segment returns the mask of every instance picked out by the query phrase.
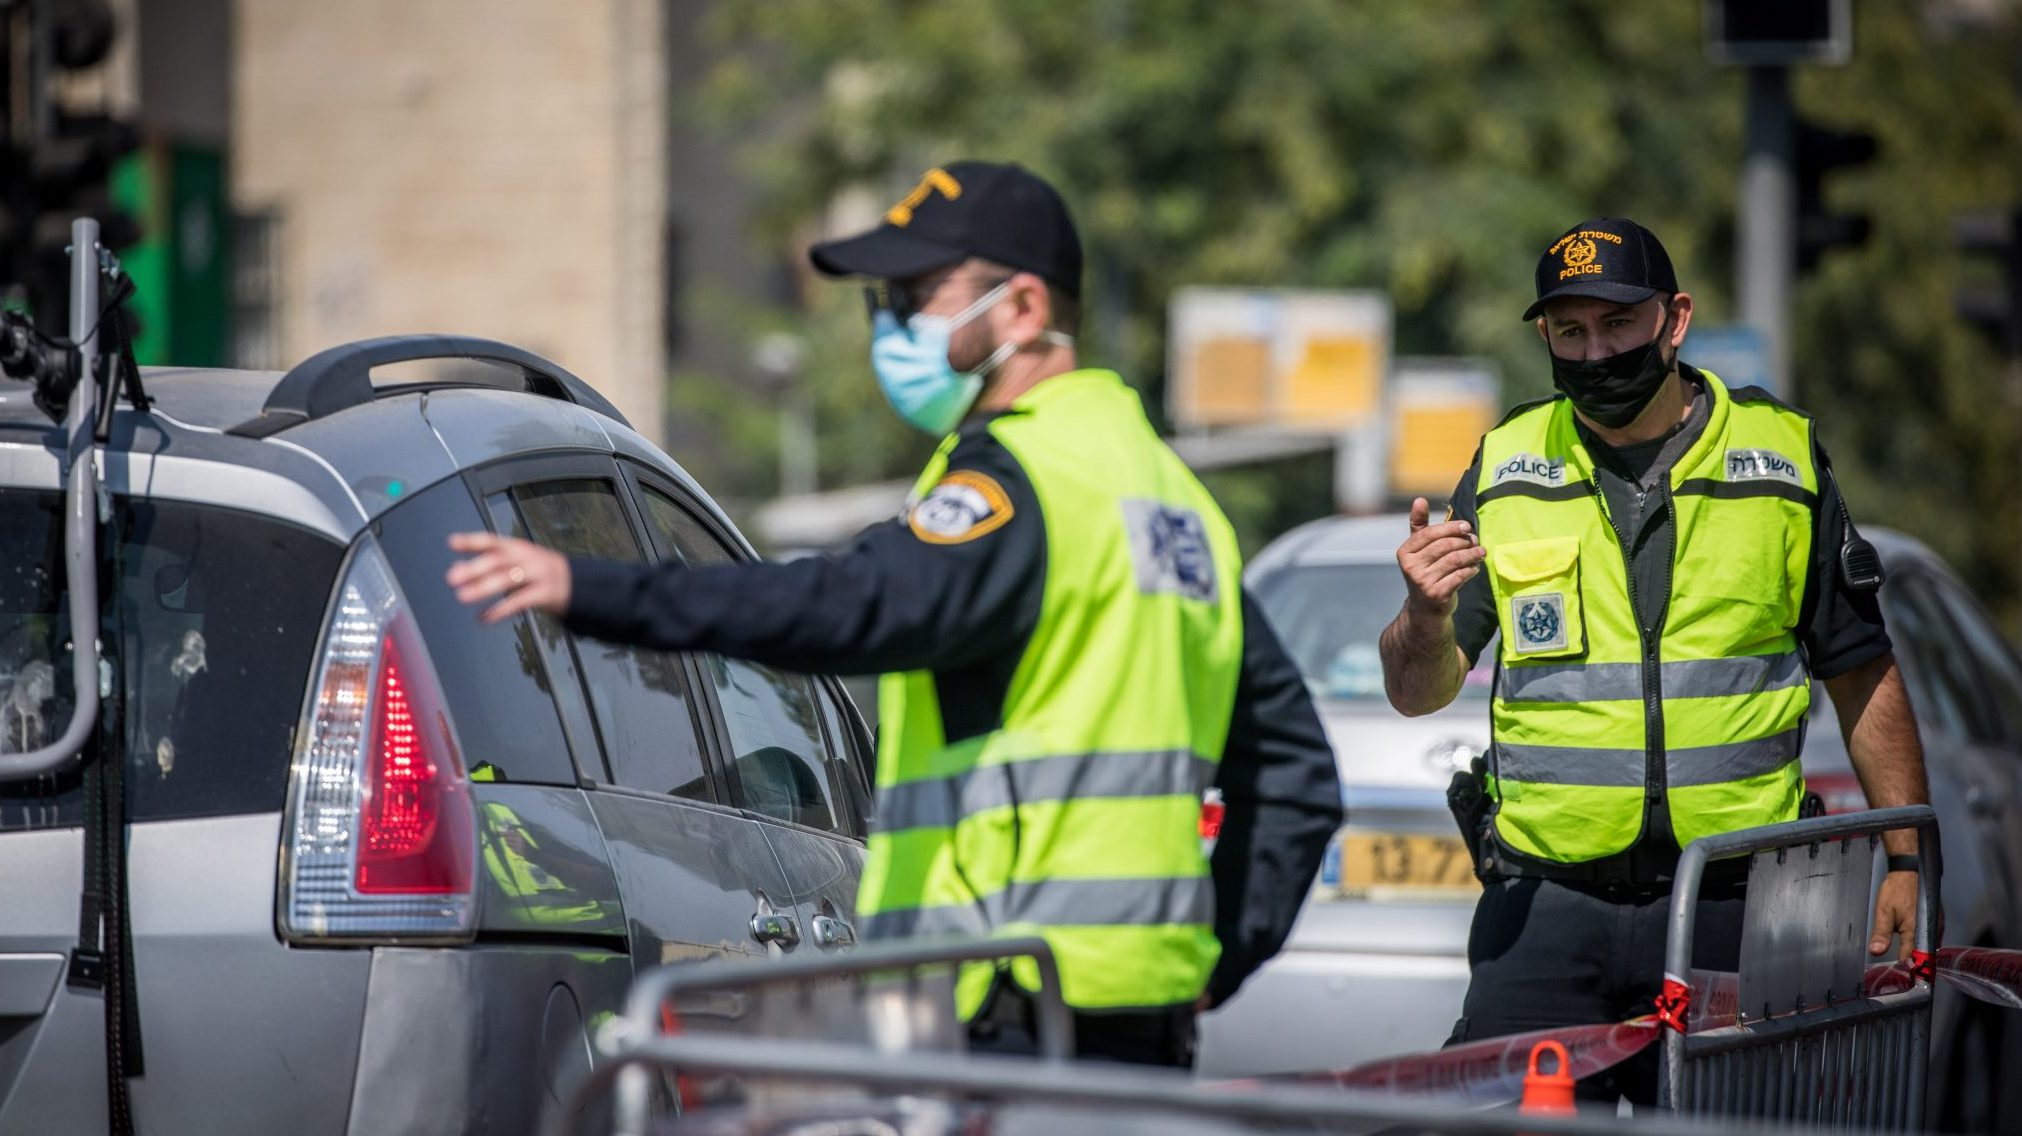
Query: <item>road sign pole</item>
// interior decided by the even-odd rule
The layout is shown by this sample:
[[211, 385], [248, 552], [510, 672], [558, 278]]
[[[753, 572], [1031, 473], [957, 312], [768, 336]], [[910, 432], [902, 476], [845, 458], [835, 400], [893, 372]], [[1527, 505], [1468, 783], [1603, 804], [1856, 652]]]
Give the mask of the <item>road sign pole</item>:
[[1746, 147], [1740, 190], [1740, 211], [1737, 228], [1737, 289], [1743, 321], [1759, 330], [1766, 344], [1770, 375], [1785, 393], [1791, 392], [1789, 368], [1789, 337], [1796, 252], [1794, 169], [1797, 131], [1789, 86], [1789, 69], [1781, 65], [1761, 65], [1748, 68]]

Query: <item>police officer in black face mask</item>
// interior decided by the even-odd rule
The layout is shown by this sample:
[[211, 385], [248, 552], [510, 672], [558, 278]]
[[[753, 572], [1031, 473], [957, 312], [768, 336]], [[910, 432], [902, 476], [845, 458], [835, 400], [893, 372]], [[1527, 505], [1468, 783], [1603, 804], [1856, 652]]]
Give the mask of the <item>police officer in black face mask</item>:
[[1535, 270], [1539, 298], [1526, 312], [1550, 348], [1554, 383], [1604, 443], [1612, 447], [1639, 446], [1680, 428], [1688, 410], [1687, 385], [1677, 369], [1677, 353], [1686, 336], [1694, 309], [1690, 295], [1679, 290], [1669, 257], [1654, 235], [1632, 221], [1598, 218], [1568, 231], [1549, 246]]
[[[1536, 267], [1536, 300], [1524, 314], [1543, 338], [1559, 397], [1517, 407], [1487, 436], [1438, 525], [1418, 499], [1398, 555], [1408, 600], [1380, 640], [1388, 697], [1403, 714], [1425, 714], [1448, 704], [1491, 639], [1499, 637], [1488, 777], [1458, 782], [1452, 796], [1485, 884], [1468, 942], [1472, 980], [1452, 1042], [1565, 1026], [1610, 1022], [1649, 1012], [1662, 984], [1670, 886], [1682, 845], [1701, 835], [1792, 819], [1804, 808], [1799, 748], [1814, 677], [1826, 687], [1871, 806], [1923, 803], [1928, 797], [1915, 725], [1877, 602], [1879, 563], [1851, 525], [1810, 418], [1757, 388], [1732, 388], [1679, 360], [1694, 310], [1656, 236], [1629, 220], [1596, 217], [1548, 243]], [[1731, 971], [1738, 961], [1746, 860], [1710, 867], [1696, 922], [1694, 965]], [[1917, 888], [1914, 832], [1888, 835], [1889, 871], [1879, 890], [1868, 952], [1909, 951]], [[1655, 1048], [1580, 1090], [1591, 1099], [1655, 1099]]]
[[[1676, 353], [1685, 338], [1692, 314], [1692, 298], [1677, 288], [1673, 271], [1660, 245], [1651, 236], [1646, 243], [1646, 285], [1575, 276], [1533, 305], [1524, 318], [1538, 320], [1538, 330], [1550, 347], [1554, 383], [1605, 440], [1633, 444], [1640, 435], [1676, 426], [1680, 417], [1666, 417], [1667, 411], [1683, 411], [1683, 383], [1677, 382]], [[1539, 270], [1539, 279], [1600, 267], [1597, 241], [1615, 235], [1599, 230], [1574, 230], [1555, 244], [1565, 259], [1583, 261], [1560, 268], [1549, 251]], [[1629, 234], [1648, 236], [1638, 225], [1623, 223]], [[1659, 405], [1659, 394], [1668, 394], [1667, 405]], [[1654, 314], [1657, 323], [1653, 335], [1648, 327]], [[1647, 418], [1646, 429], [1634, 429]]]

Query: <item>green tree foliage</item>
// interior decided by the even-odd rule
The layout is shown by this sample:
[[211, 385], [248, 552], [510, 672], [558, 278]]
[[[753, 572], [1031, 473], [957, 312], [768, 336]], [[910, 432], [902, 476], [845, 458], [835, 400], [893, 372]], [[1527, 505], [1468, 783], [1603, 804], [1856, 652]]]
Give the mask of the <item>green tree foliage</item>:
[[1793, 368], [1801, 401], [1816, 415], [1858, 515], [1911, 532], [1947, 559], [2013, 633], [2022, 617], [2022, 515], [2016, 487], [2022, 484], [2022, 360], [2003, 360], [1996, 342], [1960, 321], [1953, 308], [1955, 290], [1983, 268], [1951, 247], [1950, 223], [1962, 210], [2022, 205], [2022, 9], [2008, 4], [2003, 26], [1934, 40], [1913, 5], [1860, 5], [1856, 61], [1845, 69], [1814, 69], [1799, 77], [1798, 104], [1815, 121], [1874, 134], [1880, 151], [1876, 161], [1829, 184], [1835, 208], [1869, 213], [1875, 231], [1863, 246], [1828, 256], [1799, 291]]
[[[1395, 299], [1399, 353], [1481, 355], [1500, 363], [1511, 401], [1549, 392], [1540, 342], [1519, 320], [1541, 246], [1572, 222], [1597, 214], [1633, 216], [1663, 236], [1704, 320], [1732, 319], [1733, 210], [1741, 147], [1742, 76], [1704, 62], [1698, 2], [1628, 5], [1612, 0], [1418, 0], [1401, 2], [1151, 0], [770, 0], [719, 8], [722, 61], [707, 85], [710, 111], [744, 137], [767, 205], [759, 239], [783, 246], [804, 236], [850, 194], [896, 199], [926, 166], [967, 156], [1019, 161], [1057, 182], [1078, 214], [1091, 264], [1084, 355], [1122, 369], [1157, 412], [1163, 393], [1165, 300], [1181, 284], [1382, 288]], [[1831, 187], [1839, 204], [1871, 213], [1877, 236], [1863, 249], [1833, 255], [1800, 289], [1797, 394], [1821, 414], [1857, 511], [1929, 538], [1999, 605], [2012, 610], [2019, 552], [2013, 493], [2022, 423], [1994, 350], [1950, 314], [1959, 266], [1947, 246], [1948, 209], [2018, 201], [2017, 16], [1965, 35], [1943, 35], [1908, 5], [1860, 5], [1855, 63], [1801, 74], [1798, 101], [1809, 117], [1878, 135], [1882, 157]], [[803, 324], [820, 367], [826, 452], [849, 456], [855, 472], [908, 473], [922, 450], [874, 423], [861, 314], [829, 291]], [[1268, 472], [1216, 486], [1281, 523]], [[1950, 518], [1982, 501], [2003, 523], [1957, 525]], [[1299, 500], [1326, 507], [1301, 471]]]

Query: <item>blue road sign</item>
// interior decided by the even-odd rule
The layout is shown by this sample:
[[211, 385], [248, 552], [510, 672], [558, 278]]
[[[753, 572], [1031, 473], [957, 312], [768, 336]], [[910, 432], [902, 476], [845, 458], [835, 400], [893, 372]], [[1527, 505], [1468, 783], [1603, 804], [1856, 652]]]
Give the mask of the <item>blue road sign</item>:
[[1745, 325], [1704, 326], [1694, 323], [1679, 354], [1683, 361], [1701, 369], [1713, 372], [1730, 389], [1746, 386], [1759, 386], [1780, 397], [1788, 397], [1780, 377], [1771, 373], [1767, 345], [1758, 329]]

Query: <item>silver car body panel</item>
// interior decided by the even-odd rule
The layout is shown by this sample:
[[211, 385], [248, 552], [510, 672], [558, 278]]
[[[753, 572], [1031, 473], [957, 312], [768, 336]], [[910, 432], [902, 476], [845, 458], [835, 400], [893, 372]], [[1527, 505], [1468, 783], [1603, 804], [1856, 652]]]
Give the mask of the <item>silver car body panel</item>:
[[758, 825], [741, 813], [715, 806], [606, 787], [590, 796], [591, 807], [608, 844], [626, 905], [634, 958], [641, 967], [686, 960], [742, 956], [762, 957], [780, 949], [755, 940], [751, 923], [757, 914], [790, 913], [795, 904], [782, 867]]
[[524, 945], [480, 946], [468, 949], [378, 948], [370, 953], [370, 987], [346, 1132], [359, 1136], [449, 1136], [546, 1131], [571, 1087], [590, 1069], [592, 1030], [604, 1019], [621, 1011], [634, 971], [625, 955]]
[[7, 441], [5, 435], [0, 435], [0, 484], [32, 489], [55, 490], [62, 488], [62, 465], [59, 453], [39, 444], [23, 441]]
[[[294, 476], [244, 465], [177, 455], [101, 449], [102, 484], [113, 494], [206, 504], [275, 516], [346, 543], [365, 519], [348, 497], [319, 493]], [[60, 488], [60, 464], [54, 454], [36, 445], [0, 441], [0, 485], [53, 491]]]
[[364, 519], [353, 501], [341, 504], [304, 486], [301, 481], [269, 471], [232, 464], [172, 456], [107, 453], [104, 459], [104, 482], [111, 493], [206, 504], [270, 515], [313, 530], [347, 544]]
[[612, 448], [601, 416], [568, 403], [529, 394], [479, 389], [430, 391], [423, 413], [458, 469], [476, 468], [497, 460], [546, 450], [571, 449], [610, 453]]
[[[274, 931], [275, 874], [280, 835], [279, 813], [135, 824], [130, 831], [131, 913], [146, 1075], [131, 1082], [135, 1114], [225, 1132], [287, 1131], [295, 1136], [342, 1132], [352, 1088], [356, 1040], [364, 1023], [369, 956], [358, 950], [290, 950]], [[54, 984], [44, 1010], [16, 1019], [17, 1028], [0, 1043], [0, 1132], [79, 1132], [104, 1129], [103, 1004], [99, 995]], [[83, 844], [80, 829], [0, 833], [10, 896], [0, 916], [0, 940], [13, 955], [64, 955], [75, 945]]]
[[846, 948], [847, 944], [821, 942], [816, 920], [838, 920], [854, 934], [861, 929], [856, 913], [856, 901], [865, 855], [864, 845], [854, 840], [749, 813], [779, 861], [798, 914], [798, 925], [802, 938], [798, 951], [828, 951]]
[[458, 467], [421, 411], [424, 395], [416, 394], [385, 398], [350, 412], [309, 421], [264, 440], [263, 445], [300, 451], [325, 464], [332, 477], [342, 480], [363, 516], [374, 519], [406, 497], [457, 474]]

